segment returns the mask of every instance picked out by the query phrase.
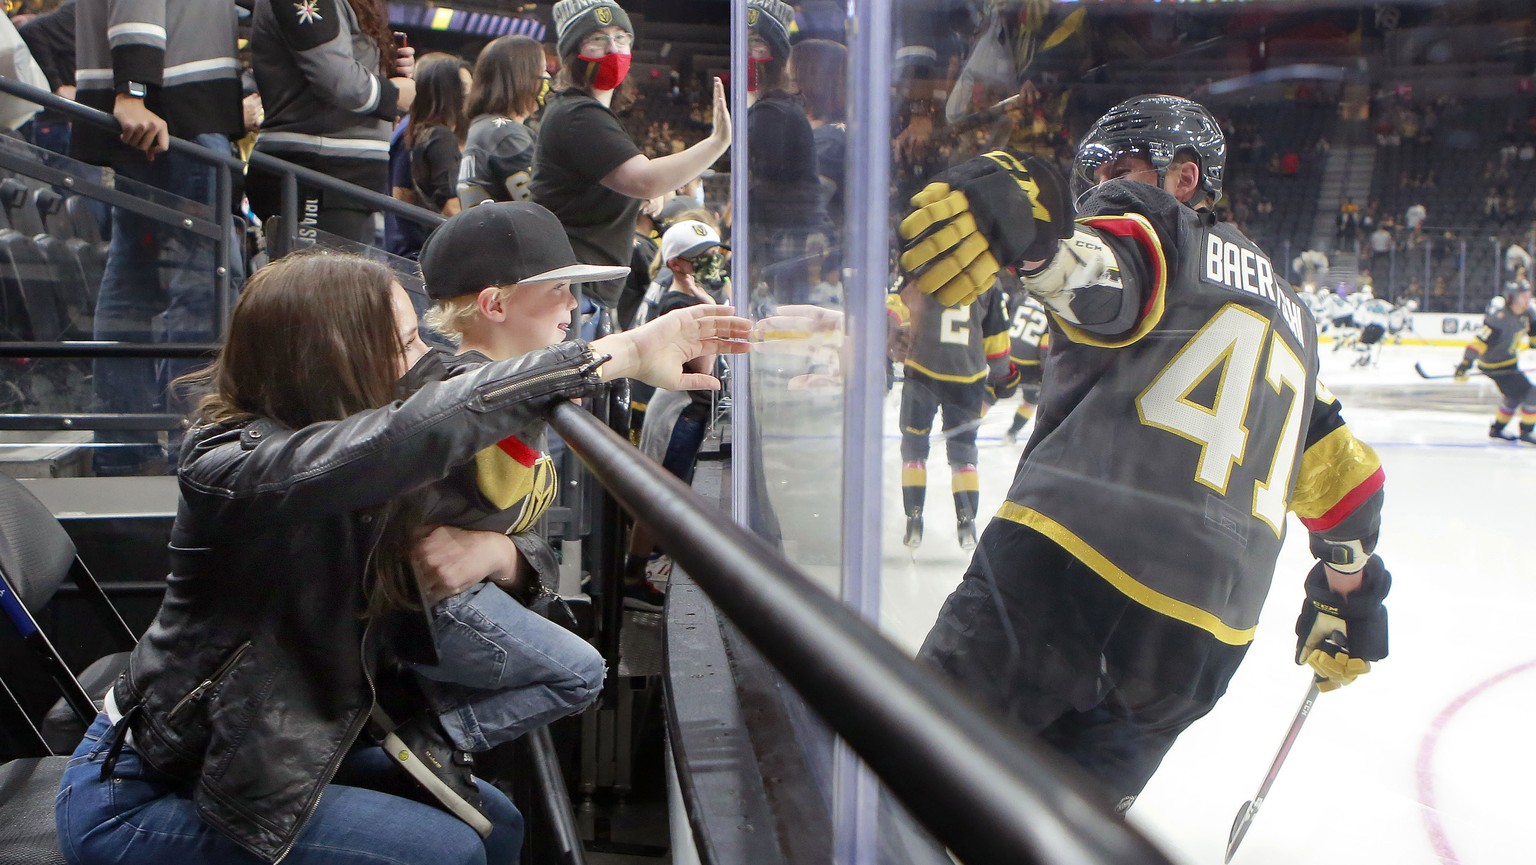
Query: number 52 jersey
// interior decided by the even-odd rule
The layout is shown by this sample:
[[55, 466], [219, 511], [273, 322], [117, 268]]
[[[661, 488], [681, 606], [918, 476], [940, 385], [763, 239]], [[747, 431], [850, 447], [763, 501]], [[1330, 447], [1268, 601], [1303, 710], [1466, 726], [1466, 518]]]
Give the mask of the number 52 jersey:
[[1046, 302], [1053, 331], [1037, 425], [999, 517], [1028, 526], [1050, 537], [1132, 601], [1235, 647], [1250, 643], [1285, 533], [1287, 512], [1296, 512], [1316, 543], [1375, 546], [1383, 476], [1377, 455], [1345, 427], [1337, 400], [1319, 383], [1316, 333], [1312, 317], [1266, 255], [1234, 227], [1185, 206], [1155, 187], [1122, 179], [1103, 184], [1089, 197], [1076, 231], [1046, 269], [1023, 282]]

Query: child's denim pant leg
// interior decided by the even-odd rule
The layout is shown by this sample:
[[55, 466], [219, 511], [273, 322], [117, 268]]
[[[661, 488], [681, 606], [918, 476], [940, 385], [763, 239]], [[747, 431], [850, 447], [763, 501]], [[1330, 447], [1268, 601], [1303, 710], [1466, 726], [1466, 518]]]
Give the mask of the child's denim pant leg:
[[469, 751], [483, 751], [557, 719], [583, 710], [598, 697], [606, 671], [601, 655], [581, 637], [527, 609], [496, 586], [484, 583], [439, 604], [434, 611], [434, 634], [441, 663], [434, 666], [416, 665], [412, 668], [425, 679], [424, 685], [456, 747]]

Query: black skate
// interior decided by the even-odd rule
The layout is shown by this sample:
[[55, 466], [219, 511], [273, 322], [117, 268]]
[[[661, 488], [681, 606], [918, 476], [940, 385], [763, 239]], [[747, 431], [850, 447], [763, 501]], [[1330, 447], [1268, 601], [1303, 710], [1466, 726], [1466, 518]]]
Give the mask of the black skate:
[[977, 538], [974, 520], [967, 518], [960, 518], [957, 523], [957, 531], [959, 544], [964, 551], [971, 551], [977, 546]]
[[1525, 444], [1536, 445], [1536, 430], [1523, 429], [1517, 439]]
[[918, 508], [911, 511], [908, 516], [904, 538], [904, 544], [910, 548], [916, 548], [921, 545], [923, 537], [923, 525], [922, 510]]
[[1511, 433], [1507, 432], [1503, 426], [1495, 424], [1489, 427], [1489, 438], [1507, 441], [1515, 441], [1521, 438]]

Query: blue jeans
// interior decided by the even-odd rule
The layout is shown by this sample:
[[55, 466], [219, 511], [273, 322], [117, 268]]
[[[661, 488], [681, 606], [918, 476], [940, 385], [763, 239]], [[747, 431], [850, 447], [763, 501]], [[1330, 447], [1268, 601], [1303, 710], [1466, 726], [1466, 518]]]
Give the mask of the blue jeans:
[[[215, 242], [185, 229], [117, 208], [112, 211], [112, 234], [95, 311], [94, 339], [139, 342], [214, 342], [217, 332], [214, 286]], [[94, 410], [105, 412], [179, 412], [191, 407], [166, 399], [167, 382], [203, 363], [184, 359], [159, 361], [147, 358], [103, 358], [94, 362]], [[209, 164], [166, 151], [151, 162], [137, 155], [126, 155], [113, 166], [116, 176], [138, 183], [129, 192], [138, 193], [145, 185], [212, 210], [215, 192], [215, 171]], [[97, 448], [93, 461], [98, 474], [132, 474], [161, 457], [153, 431], [103, 431], [96, 434]], [[226, 153], [232, 152], [228, 138], [209, 133], [195, 138], [197, 144]], [[152, 200], [169, 205], [183, 204], [158, 195]]]
[[[349, 754], [284, 861], [296, 865], [368, 865], [516, 863], [523, 837], [523, 818], [506, 796], [483, 780], [477, 780], [483, 799], [483, 811], [495, 828], [484, 841], [469, 826], [441, 809], [380, 790], [400, 788], [402, 775], [378, 747], [363, 747]], [[131, 747], [125, 745], [109, 780], [102, 781], [100, 768], [109, 721], [99, 714], [69, 762], [57, 797], [56, 820], [62, 851], [70, 865], [160, 863], [258, 865], [262, 860], [204, 823], [195, 810], [189, 785], [176, 783], [144, 762]]]
[[585, 709], [597, 698], [603, 684], [605, 667], [601, 654], [581, 637], [528, 609], [499, 588], [483, 582], [465, 592], [440, 602], [433, 612], [434, 636], [440, 660], [438, 665], [412, 665], [448, 734], [459, 749], [477, 753], [514, 739], [538, 727]]

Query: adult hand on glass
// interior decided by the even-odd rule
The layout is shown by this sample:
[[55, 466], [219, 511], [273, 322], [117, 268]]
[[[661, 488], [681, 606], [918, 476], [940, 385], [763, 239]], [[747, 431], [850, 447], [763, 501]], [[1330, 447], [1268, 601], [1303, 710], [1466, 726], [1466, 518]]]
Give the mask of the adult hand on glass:
[[721, 145], [730, 145], [732, 138], [732, 126], [725, 88], [721, 79], [716, 76], [713, 80], [713, 124], [712, 135]]
[[734, 308], [726, 305], [701, 304], [669, 312], [635, 329], [602, 337], [591, 344], [594, 353], [611, 355], [611, 359], [599, 369], [604, 380], [629, 377], [669, 390], [718, 390], [721, 384], [713, 375], [686, 372], [683, 365], [694, 358], [713, 353], [741, 353], [748, 350], [752, 326], [750, 320], [734, 315]]
[[519, 558], [518, 551], [510, 539], [501, 533], [484, 531], [472, 531], [446, 526], [437, 526], [417, 541], [411, 551], [411, 558], [419, 584], [429, 604], [434, 605], [444, 599], [462, 593], [485, 579], [506, 583], [515, 579]]

